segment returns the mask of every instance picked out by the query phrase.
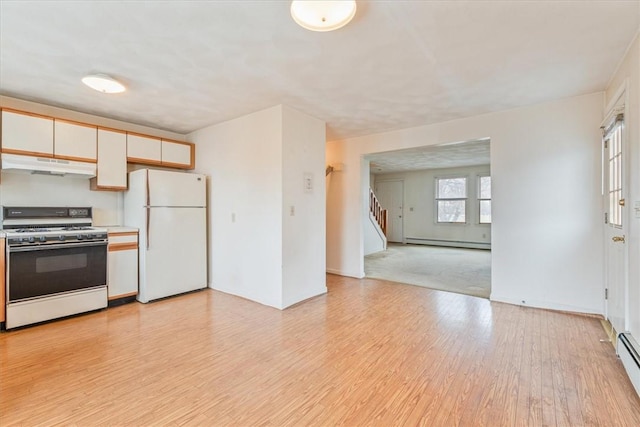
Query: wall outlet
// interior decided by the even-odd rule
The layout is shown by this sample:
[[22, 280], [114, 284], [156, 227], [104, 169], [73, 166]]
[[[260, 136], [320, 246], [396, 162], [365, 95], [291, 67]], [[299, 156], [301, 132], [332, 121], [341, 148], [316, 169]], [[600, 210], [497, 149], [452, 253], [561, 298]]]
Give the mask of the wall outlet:
[[235, 223], [236, 219], [236, 215], [235, 213], [231, 213], [231, 222], [234, 223]]
[[293, 206], [290, 206], [290, 216], [295, 216], [295, 206], [291, 205]]

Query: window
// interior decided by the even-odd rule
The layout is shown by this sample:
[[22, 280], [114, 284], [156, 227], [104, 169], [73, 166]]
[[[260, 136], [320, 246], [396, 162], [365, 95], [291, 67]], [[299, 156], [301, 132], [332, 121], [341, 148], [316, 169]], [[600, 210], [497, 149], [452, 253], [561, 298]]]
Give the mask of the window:
[[479, 224], [491, 224], [492, 220], [491, 215], [491, 176], [478, 176], [478, 183], [479, 219]]
[[609, 208], [609, 223], [615, 227], [622, 228], [622, 207], [621, 203], [622, 195], [622, 123], [620, 119], [607, 134], [605, 141], [607, 150], [607, 154], [609, 174], [608, 190]]
[[436, 197], [437, 223], [466, 223], [467, 180], [467, 177], [456, 177], [452, 178], [436, 178]]

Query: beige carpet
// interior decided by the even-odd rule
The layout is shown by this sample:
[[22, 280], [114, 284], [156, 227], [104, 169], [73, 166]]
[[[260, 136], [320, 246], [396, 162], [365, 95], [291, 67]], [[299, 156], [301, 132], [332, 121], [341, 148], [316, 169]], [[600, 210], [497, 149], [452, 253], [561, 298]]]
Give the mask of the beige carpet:
[[491, 254], [489, 250], [440, 247], [421, 245], [388, 244], [388, 250], [365, 256], [365, 271], [366, 277], [381, 279], [485, 298], [489, 298], [491, 277]]

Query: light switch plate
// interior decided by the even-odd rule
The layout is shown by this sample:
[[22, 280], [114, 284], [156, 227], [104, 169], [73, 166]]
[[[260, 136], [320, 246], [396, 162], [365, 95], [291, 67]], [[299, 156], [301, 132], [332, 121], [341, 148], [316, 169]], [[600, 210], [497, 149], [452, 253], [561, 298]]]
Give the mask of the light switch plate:
[[306, 172], [308, 173], [304, 173], [304, 192], [309, 193], [313, 192], [313, 185], [314, 187], [313, 179], [313, 175], [314, 174]]

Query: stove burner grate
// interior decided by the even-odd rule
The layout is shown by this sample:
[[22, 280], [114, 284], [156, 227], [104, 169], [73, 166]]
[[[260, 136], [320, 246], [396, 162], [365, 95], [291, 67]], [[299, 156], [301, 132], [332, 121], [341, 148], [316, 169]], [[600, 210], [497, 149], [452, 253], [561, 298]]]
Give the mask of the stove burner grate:
[[13, 230], [11, 231], [19, 233], [36, 232], [46, 232], [51, 231], [50, 229], [46, 228], [37, 228], [34, 227], [30, 228], [24, 228]]

